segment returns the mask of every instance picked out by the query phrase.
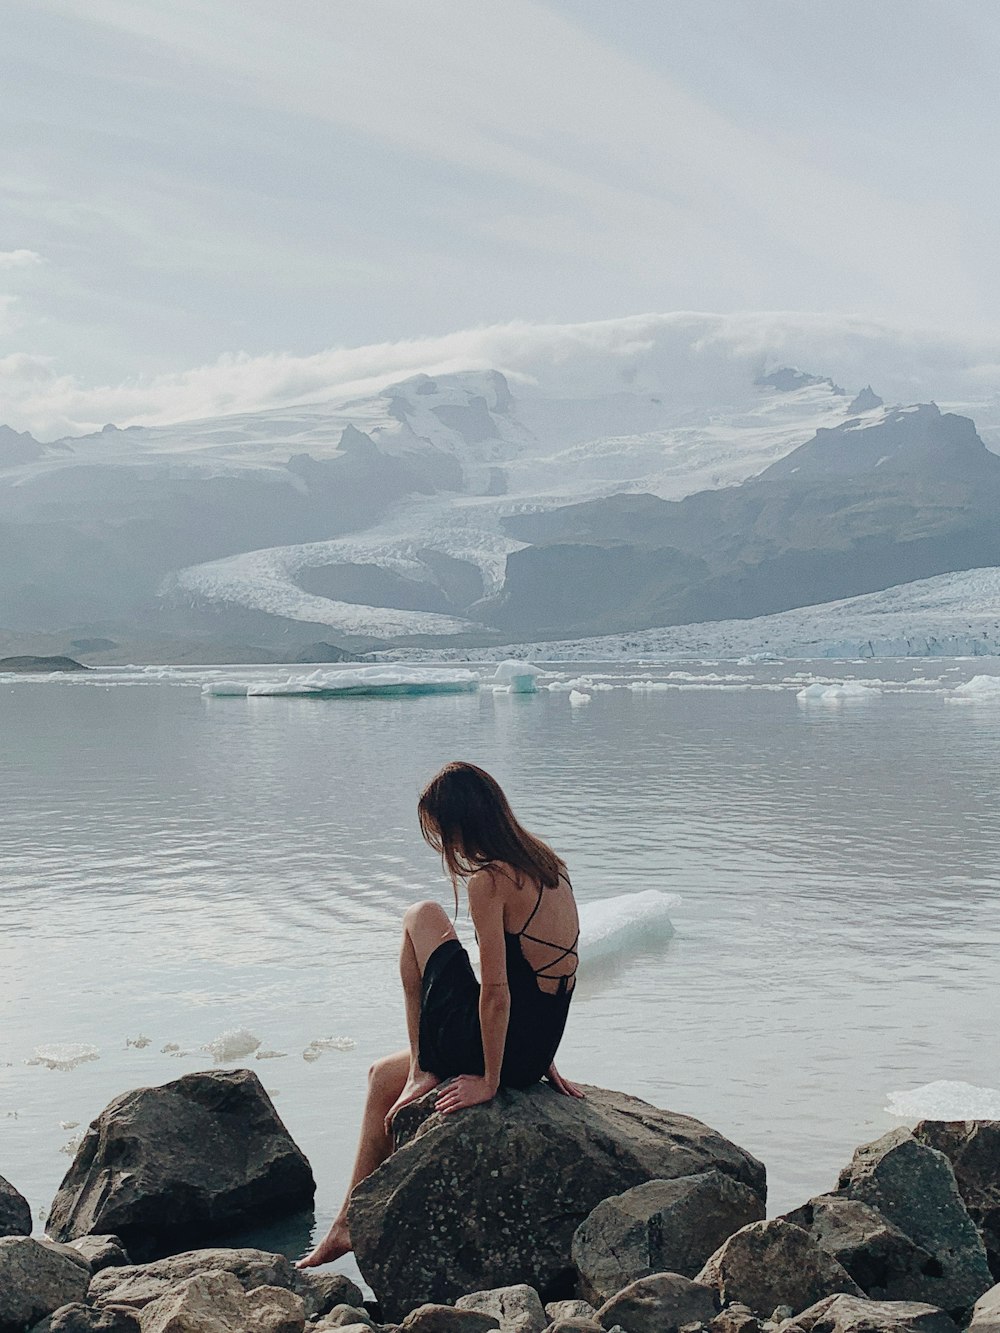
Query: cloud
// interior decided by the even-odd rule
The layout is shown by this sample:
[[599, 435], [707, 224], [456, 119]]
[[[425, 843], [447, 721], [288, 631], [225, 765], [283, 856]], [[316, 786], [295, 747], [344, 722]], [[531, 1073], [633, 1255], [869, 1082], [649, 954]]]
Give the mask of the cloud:
[[34, 251], [22, 248], [9, 251], [0, 251], [0, 271], [30, 268], [44, 263], [41, 255]]
[[870, 381], [887, 400], [974, 403], [992, 420], [996, 415], [1000, 334], [972, 336], [851, 316], [773, 312], [729, 314], [676, 312], [572, 324], [506, 323], [429, 338], [327, 349], [306, 356], [280, 352], [262, 355], [234, 354], [179, 372], [132, 378], [117, 384], [89, 385], [58, 371], [49, 358], [22, 354], [0, 358], [0, 386], [10, 425], [50, 438], [95, 430], [105, 423], [154, 425], [370, 394], [416, 373], [440, 374], [491, 367], [508, 374], [517, 392], [582, 397], [625, 390], [656, 393], [685, 404], [742, 401], [758, 372], [785, 363], [832, 377], [852, 391]]

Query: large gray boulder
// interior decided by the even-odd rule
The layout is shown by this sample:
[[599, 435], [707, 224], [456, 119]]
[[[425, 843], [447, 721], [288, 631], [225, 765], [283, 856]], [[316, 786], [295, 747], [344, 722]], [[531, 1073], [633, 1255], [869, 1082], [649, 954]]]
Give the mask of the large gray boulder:
[[50, 1245], [28, 1236], [13, 1236], [0, 1239], [0, 1333], [21, 1333], [66, 1304], [81, 1301], [86, 1293], [90, 1279], [89, 1268], [77, 1257], [72, 1259], [62, 1247]]
[[698, 1175], [646, 1182], [600, 1202], [573, 1234], [572, 1257], [579, 1276], [580, 1294], [596, 1306], [633, 1281], [654, 1273], [671, 1272], [693, 1278], [719, 1246], [732, 1234], [751, 1222], [764, 1219], [765, 1207], [759, 1195], [747, 1185], [716, 1169]]
[[847, 1270], [867, 1296], [877, 1301], [917, 1301], [938, 1305], [943, 1294], [941, 1265], [938, 1259], [894, 1225], [877, 1209], [859, 1199], [836, 1195], [819, 1196], [786, 1215], [785, 1220], [803, 1228]]
[[244, 1333], [249, 1325], [245, 1292], [237, 1279], [227, 1272], [202, 1273], [192, 1277], [146, 1306], [141, 1317], [142, 1333]]
[[29, 1236], [33, 1227], [30, 1208], [26, 1200], [13, 1185], [0, 1175], [0, 1237], [9, 1236]]
[[765, 1198], [765, 1169], [756, 1159], [695, 1119], [660, 1110], [625, 1094], [590, 1088], [584, 1101], [563, 1096], [542, 1083], [524, 1091], [503, 1090], [490, 1102], [445, 1118], [433, 1112], [433, 1093], [403, 1110], [397, 1118], [397, 1151], [353, 1192], [348, 1221], [359, 1266], [378, 1296], [387, 1319], [397, 1320], [416, 1302], [445, 1303], [471, 1291], [528, 1282], [546, 1302], [575, 1294], [571, 1250], [573, 1233], [600, 1201], [650, 1179], [673, 1179], [718, 1169]]
[[512, 1286], [467, 1294], [459, 1298], [455, 1303], [456, 1308], [481, 1312], [494, 1317], [498, 1320], [501, 1333], [542, 1333], [550, 1321], [536, 1290], [525, 1284], [517, 1284]]
[[51, 1207], [46, 1231], [64, 1242], [93, 1232], [118, 1235], [134, 1259], [153, 1258], [308, 1207], [316, 1189], [310, 1166], [286, 1130], [255, 1074], [245, 1069], [193, 1073], [162, 1086], [135, 1090], [117, 1097], [90, 1126]]
[[936, 1304], [960, 1318], [992, 1284], [985, 1248], [980, 1235], [961, 1198], [950, 1162], [942, 1153], [918, 1141], [908, 1129], [898, 1128], [857, 1150], [851, 1163], [842, 1171], [838, 1184], [840, 1193], [873, 1206], [939, 1263], [940, 1273]]
[[803, 1229], [780, 1218], [748, 1225], [730, 1237], [708, 1261], [698, 1276], [698, 1281], [715, 1289], [723, 1306], [735, 1302], [746, 1304], [756, 1315], [769, 1316], [778, 1306], [787, 1305], [794, 1314], [833, 1294], [843, 1293], [859, 1296], [864, 1294], [845, 1269]]
[[620, 1326], [626, 1333], [673, 1333], [688, 1324], [709, 1322], [717, 1311], [717, 1297], [711, 1289], [678, 1274], [663, 1273], [648, 1276], [628, 1285], [602, 1305], [597, 1312], [597, 1321], [608, 1331]]
[[132, 1262], [119, 1237], [108, 1235], [88, 1235], [68, 1243], [70, 1248], [74, 1249], [88, 1262], [93, 1274], [107, 1267], [128, 1265]]
[[923, 1303], [882, 1301], [878, 1302], [845, 1295], [829, 1297], [802, 1312], [793, 1322], [783, 1325], [781, 1333], [957, 1333], [957, 1327], [951, 1318], [937, 1307]]
[[1000, 1120], [976, 1120], [959, 1122], [921, 1121], [912, 1132], [918, 1141], [944, 1154], [951, 1163], [959, 1191], [970, 1215], [982, 1233], [992, 1277], [1000, 1282]]
[[285, 1255], [248, 1248], [236, 1249], [210, 1249], [191, 1251], [146, 1264], [105, 1268], [93, 1276], [88, 1299], [98, 1306], [118, 1305], [141, 1309], [199, 1274], [221, 1272], [233, 1276], [244, 1291], [265, 1286], [293, 1287], [296, 1274]]
[[123, 1307], [97, 1309], [79, 1301], [61, 1307], [32, 1329], [30, 1333], [142, 1333], [138, 1312]]

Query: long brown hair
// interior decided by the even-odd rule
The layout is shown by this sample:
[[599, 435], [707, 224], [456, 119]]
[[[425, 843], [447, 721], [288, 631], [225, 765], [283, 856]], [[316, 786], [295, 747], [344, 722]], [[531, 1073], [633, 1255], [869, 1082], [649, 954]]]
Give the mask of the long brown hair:
[[522, 871], [545, 887], [556, 887], [564, 867], [563, 862], [547, 844], [523, 828], [516, 818], [500, 785], [486, 771], [471, 763], [453, 762], [444, 766], [422, 791], [418, 804], [418, 818], [423, 837], [432, 848], [439, 852], [458, 899], [457, 883], [495, 860]]

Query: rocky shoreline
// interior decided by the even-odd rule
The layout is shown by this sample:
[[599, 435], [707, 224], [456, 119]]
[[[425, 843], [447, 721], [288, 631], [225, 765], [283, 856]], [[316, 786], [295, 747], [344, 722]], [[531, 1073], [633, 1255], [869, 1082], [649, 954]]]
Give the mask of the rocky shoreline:
[[307, 1329], [380, 1333], [799, 1333], [1000, 1333], [1000, 1121], [924, 1122], [860, 1147], [831, 1191], [778, 1218], [767, 1219], [764, 1165], [707, 1126], [619, 1093], [593, 1088], [581, 1103], [545, 1087], [501, 1092], [492, 1103], [444, 1120], [427, 1098], [400, 1113], [395, 1154], [355, 1192], [349, 1217], [358, 1262], [377, 1299], [369, 1302], [344, 1274], [296, 1270], [284, 1254], [224, 1246], [225, 1236], [308, 1208], [315, 1188], [311, 1171], [251, 1070], [195, 1073], [158, 1088], [138, 1089], [115, 1099], [90, 1126], [54, 1200], [44, 1238], [31, 1236], [30, 1208], [14, 1187], [0, 1177], [0, 1333], [302, 1333]]

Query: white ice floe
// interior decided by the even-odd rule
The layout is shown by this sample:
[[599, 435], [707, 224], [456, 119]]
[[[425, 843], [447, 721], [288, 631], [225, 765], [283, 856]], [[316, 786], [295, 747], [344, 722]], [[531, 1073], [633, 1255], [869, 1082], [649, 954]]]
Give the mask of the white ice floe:
[[908, 1090], [889, 1093], [886, 1110], [890, 1114], [909, 1120], [924, 1119], [950, 1121], [981, 1119], [1000, 1119], [1000, 1090], [959, 1081], [939, 1080]]
[[81, 1064], [99, 1059], [100, 1053], [97, 1047], [84, 1043], [57, 1043], [41, 1045], [34, 1048], [33, 1058], [25, 1062], [30, 1065], [43, 1065], [49, 1069], [70, 1070]]
[[126, 1038], [126, 1048], [143, 1049], [151, 1044], [151, 1038], [141, 1034], [135, 1038]]
[[987, 702], [1000, 703], [1000, 676], [990, 675], [975, 675], [968, 681], [955, 687], [954, 695], [967, 701], [974, 702]]
[[533, 693], [537, 691], [537, 678], [540, 669], [528, 662], [509, 659], [499, 663], [493, 676], [494, 691], [512, 693]]
[[838, 703], [846, 701], [855, 701], [862, 702], [875, 699], [880, 691], [871, 685], [853, 681], [844, 681], [835, 684], [813, 683], [798, 691], [796, 698], [804, 702]]
[[213, 697], [301, 697], [320, 698], [353, 697], [374, 698], [475, 692], [479, 687], [479, 677], [470, 669], [370, 666], [346, 669], [317, 670], [307, 675], [290, 675], [283, 681], [237, 680], [209, 681], [202, 686], [203, 695]]
[[636, 893], [617, 896], [580, 905], [580, 956], [585, 961], [603, 960], [613, 957], [627, 949], [664, 943], [673, 936], [675, 930], [668, 911], [678, 900], [674, 897], [653, 888]]
[[60, 1128], [64, 1130], [71, 1130], [77, 1128], [79, 1125], [79, 1121], [73, 1120], [68, 1120], [66, 1121], [60, 1121]]
[[581, 692], [573, 688], [569, 693], [568, 699], [571, 706], [575, 708], [585, 706], [591, 702], [591, 695]]
[[261, 1046], [261, 1039], [246, 1028], [240, 1028], [226, 1031], [204, 1045], [203, 1049], [212, 1056], [215, 1063], [226, 1063], [244, 1058], [254, 1053]]
[[270, 1059], [285, 1058], [288, 1053], [271, 1050], [256, 1050], [255, 1057], [256, 1060], [265, 1060]]
[[328, 1051], [338, 1051], [342, 1052], [356, 1049], [356, 1041], [350, 1037], [338, 1036], [324, 1038], [314, 1039], [309, 1044], [309, 1048], [319, 1052]]

